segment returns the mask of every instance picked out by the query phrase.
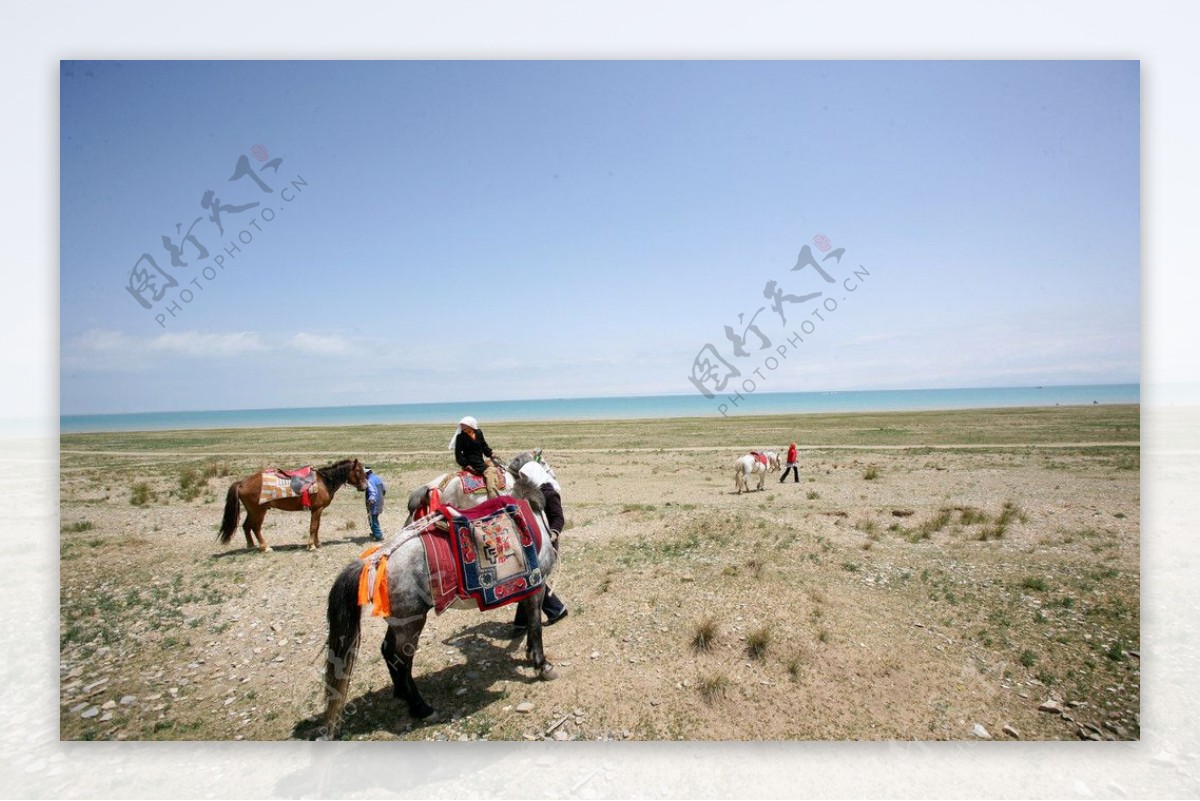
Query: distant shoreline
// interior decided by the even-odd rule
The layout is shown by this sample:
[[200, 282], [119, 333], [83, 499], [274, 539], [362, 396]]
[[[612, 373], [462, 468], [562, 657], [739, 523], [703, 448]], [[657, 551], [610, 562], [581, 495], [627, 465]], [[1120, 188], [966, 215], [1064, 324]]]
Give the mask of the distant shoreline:
[[706, 398], [699, 394], [679, 395], [380, 405], [82, 415], [62, 415], [59, 421], [61, 434], [348, 426], [363, 425], [452, 424], [464, 415], [476, 416], [483, 424], [506, 422], [657, 420], [688, 418], [722, 420], [779, 415], [800, 415], [829, 413], [945, 411], [998, 408], [1043, 408], [1140, 403], [1140, 384], [1023, 387], [770, 393]]
[[[1091, 404], [1078, 406], [767, 415], [751, 415], [729, 420], [702, 418], [634, 419], [572, 421], [506, 422], [489, 425], [489, 440], [503, 454], [537, 445], [552, 453], [606, 452], [655, 453], [666, 450], [680, 455], [760, 448], [782, 448], [794, 440], [803, 451], [862, 449], [879, 452], [927, 449], [981, 451], [1002, 449], [1083, 450], [1140, 448], [1140, 404]], [[248, 429], [223, 429], [66, 433], [60, 438], [60, 453], [67, 457], [105, 454], [110, 457], [175, 461], [191, 457], [218, 458], [267, 454], [280, 460], [362, 457], [374, 459], [418, 459], [436, 463], [449, 457], [446, 444], [452, 425], [442, 422]]]

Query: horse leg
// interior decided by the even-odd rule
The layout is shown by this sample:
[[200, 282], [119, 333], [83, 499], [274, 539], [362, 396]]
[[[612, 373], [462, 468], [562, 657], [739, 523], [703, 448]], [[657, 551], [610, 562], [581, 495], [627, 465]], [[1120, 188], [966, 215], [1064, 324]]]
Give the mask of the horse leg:
[[528, 626], [526, 649], [526, 655], [533, 663], [535, 669], [542, 680], [551, 680], [557, 678], [557, 673], [554, 667], [546, 659], [543, 648], [542, 635], [542, 604], [545, 591], [544, 588], [536, 594], [519, 602]]
[[319, 508], [314, 505], [311, 512], [308, 551], [315, 551], [319, 546], [319, 534], [318, 536], [322, 508]]
[[242, 526], [247, 545], [247, 549], [253, 549], [255, 545], [254, 539], [252, 533], [252, 520], [253, 514], [251, 510], [247, 507], [247, 516]]
[[433, 714], [434, 710], [422, 697], [412, 677], [412, 666], [420, 635], [426, 620], [427, 614], [413, 616], [402, 621], [395, 618], [389, 619], [389, 625], [381, 646], [381, 652], [393, 682], [393, 696], [406, 701], [411, 715], [418, 719], [423, 719]]
[[250, 532], [252, 532], [258, 543], [258, 549], [263, 553], [272, 552], [273, 549], [268, 545], [262, 533], [262, 527], [265, 516], [265, 507], [258, 506], [253, 508], [249, 508], [247, 518], [245, 525], [247, 533], [247, 539], [250, 540]]

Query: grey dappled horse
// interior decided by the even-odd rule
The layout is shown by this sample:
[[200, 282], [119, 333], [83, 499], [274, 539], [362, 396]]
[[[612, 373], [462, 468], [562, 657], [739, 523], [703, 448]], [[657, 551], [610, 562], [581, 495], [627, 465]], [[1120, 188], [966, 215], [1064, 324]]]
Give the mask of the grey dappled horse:
[[[410, 537], [388, 556], [387, 583], [391, 610], [381, 650], [393, 682], [393, 696], [405, 700], [413, 718], [426, 718], [435, 711], [421, 696], [412, 676], [413, 661], [428, 613], [433, 608], [431, 580], [424, 548], [417, 537]], [[324, 736], [332, 738], [347, 700], [351, 675], [360, 639], [362, 611], [358, 603], [358, 588], [364, 562], [357, 560], [341, 570], [329, 593], [327, 614], [329, 625], [325, 681], [326, 705], [323, 722]], [[543, 576], [549, 577], [557, 558], [543, 514], [544, 498], [539, 488], [514, 472], [509, 472], [506, 494], [528, 501], [538, 517], [543, 530], [537, 560]], [[531, 660], [539, 678], [547, 680], [556, 678], [556, 672], [545, 656], [542, 641], [541, 609], [545, 588], [521, 601], [528, 624], [525, 655]], [[442, 502], [461, 510], [470, 508], [486, 500], [485, 493], [455, 497], [443, 489]], [[410, 515], [428, 504], [429, 489], [440, 484], [440, 479], [415, 490], [409, 501]], [[472, 601], [458, 601], [452, 607], [477, 608]]]

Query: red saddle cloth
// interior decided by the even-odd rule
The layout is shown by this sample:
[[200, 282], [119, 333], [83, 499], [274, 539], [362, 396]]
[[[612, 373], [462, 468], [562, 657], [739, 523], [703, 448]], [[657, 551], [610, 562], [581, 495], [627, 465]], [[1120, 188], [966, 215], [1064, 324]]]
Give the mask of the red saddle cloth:
[[768, 464], [768, 457], [763, 453], [755, 452], [751, 452], [751, 455], [760, 463], [765, 465]]
[[304, 466], [290, 471], [279, 468], [270, 468], [268, 470], [286, 478], [309, 478], [313, 472], [312, 466]]
[[[527, 503], [507, 496], [499, 496], [469, 510], [459, 512], [442, 507], [436, 499], [433, 503], [458, 519], [458, 524], [449, 526], [449, 531], [433, 524], [420, 534], [420, 539], [425, 549], [435, 613], [440, 614], [457, 599], [471, 599], [481, 610], [494, 608], [516, 602], [539, 590], [544, 580], [537, 566], [536, 553], [540, 550], [543, 534], [541, 525]], [[523, 561], [530, 562], [524, 571], [510, 576], [497, 586], [479, 587], [478, 564], [483, 557], [470, 537], [472, 532], [468, 526], [462, 525], [464, 518], [469, 521], [484, 520], [507, 508], [514, 507], [521, 519], [519, 529], [520, 543], [514, 543], [524, 554]]]

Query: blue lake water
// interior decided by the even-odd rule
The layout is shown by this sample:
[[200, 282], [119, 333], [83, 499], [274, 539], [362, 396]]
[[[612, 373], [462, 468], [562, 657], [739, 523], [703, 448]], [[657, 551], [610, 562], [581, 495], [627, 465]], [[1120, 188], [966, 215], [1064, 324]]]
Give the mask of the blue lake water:
[[1045, 407], [1075, 405], [1140, 403], [1140, 384], [1062, 386], [821, 392], [757, 393], [745, 395], [734, 405], [726, 395], [708, 399], [699, 394], [625, 397], [583, 398], [234, 410], [194, 411], [91, 415], [65, 415], [59, 418], [61, 433], [264, 427], [281, 427], [413, 423], [455, 423], [464, 415], [474, 415], [484, 427], [490, 422], [511, 421], [578, 420], [690, 417], [721, 418], [720, 404], [728, 417], [768, 414], [796, 414], [826, 412], [868, 412], [1013, 407]]

